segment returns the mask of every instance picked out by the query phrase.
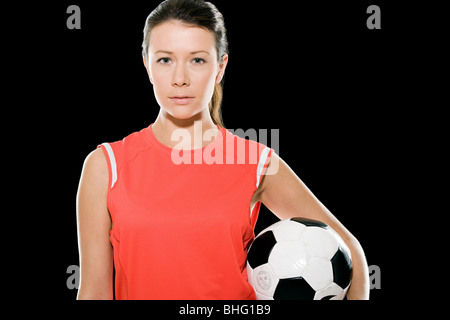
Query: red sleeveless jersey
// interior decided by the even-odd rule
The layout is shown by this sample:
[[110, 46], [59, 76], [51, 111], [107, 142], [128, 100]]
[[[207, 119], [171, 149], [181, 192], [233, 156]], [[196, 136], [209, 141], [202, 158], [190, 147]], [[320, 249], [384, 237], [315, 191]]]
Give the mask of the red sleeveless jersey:
[[254, 291], [247, 280], [246, 266], [247, 250], [254, 238], [254, 228], [260, 208], [260, 202], [250, 209], [250, 201], [262, 178], [272, 153], [271, 149], [255, 141], [243, 139], [222, 128], [216, 139], [206, 147], [194, 150], [182, 151], [170, 148], [157, 141], [150, 126], [115, 143], [105, 143], [101, 145], [107, 159], [109, 171], [109, 186], [107, 202], [113, 225], [110, 235], [114, 253], [115, 281], [115, 299], [227, 299], [231, 300], [256, 299]]

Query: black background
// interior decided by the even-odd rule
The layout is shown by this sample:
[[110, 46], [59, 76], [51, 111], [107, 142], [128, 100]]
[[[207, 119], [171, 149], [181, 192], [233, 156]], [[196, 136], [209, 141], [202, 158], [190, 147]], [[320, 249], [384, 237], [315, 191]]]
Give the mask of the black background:
[[[416, 75], [424, 70], [424, 53], [432, 41], [405, 4], [395, 6], [387, 1], [317, 1], [310, 3], [288, 1], [212, 1], [224, 15], [229, 39], [229, 62], [225, 76], [223, 114], [225, 126], [230, 129], [280, 129], [279, 154], [322, 202], [359, 240], [365, 251], [369, 265], [378, 265], [381, 269], [381, 290], [371, 290], [371, 304], [397, 297], [401, 274], [404, 241], [396, 229], [408, 215], [403, 208], [405, 198], [403, 185], [408, 174], [408, 162], [404, 157], [417, 137], [412, 124], [419, 111], [411, 106], [423, 98], [417, 94]], [[142, 61], [141, 47], [145, 18], [160, 2], [60, 1], [14, 9], [14, 28], [20, 31], [9, 51], [23, 57], [16, 67], [28, 76], [13, 75], [9, 82], [28, 88], [14, 94], [16, 110], [26, 119], [17, 126], [17, 134], [26, 132], [27, 140], [14, 145], [25, 152], [19, 161], [28, 178], [25, 188], [20, 182], [15, 188], [32, 195], [15, 201], [25, 208], [29, 241], [20, 244], [28, 262], [21, 272], [24, 284], [17, 285], [22, 293], [29, 292], [30, 282], [34, 293], [44, 289], [51, 293], [51, 299], [74, 301], [77, 292], [66, 288], [67, 266], [79, 264], [78, 257], [75, 198], [84, 158], [100, 143], [115, 141], [147, 126], [155, 120], [159, 110]], [[77, 4], [81, 9], [81, 30], [70, 30], [66, 28], [67, 6]], [[367, 8], [371, 3], [381, 7], [381, 30], [367, 30]], [[263, 206], [255, 232], [276, 221], [274, 215]], [[41, 298], [33, 293], [32, 299]]]

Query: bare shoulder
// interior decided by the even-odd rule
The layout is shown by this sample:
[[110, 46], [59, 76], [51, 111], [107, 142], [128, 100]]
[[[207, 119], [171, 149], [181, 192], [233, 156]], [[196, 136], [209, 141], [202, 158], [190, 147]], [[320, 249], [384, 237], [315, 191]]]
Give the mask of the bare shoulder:
[[[107, 197], [109, 177], [107, 162], [106, 158], [102, 150], [100, 148], [93, 151], [86, 157], [81, 176], [77, 196], [77, 208], [79, 223], [81, 227], [84, 221], [97, 221], [96, 226], [110, 224], [109, 213], [107, 207]], [[89, 230], [89, 228], [85, 229], [82, 230]]]
[[107, 167], [107, 161], [104, 153], [102, 149], [101, 148], [97, 148], [89, 153], [86, 158], [84, 163], [84, 167], [89, 166], [89, 167], [93, 167], [99, 169], [103, 167]]
[[89, 153], [84, 162], [83, 169], [83, 175], [87, 174], [91, 175], [95, 175], [98, 177], [101, 175], [108, 175], [108, 171], [107, 160], [103, 151], [101, 148], [98, 148]]
[[106, 194], [108, 185], [109, 176], [108, 169], [107, 160], [102, 149], [99, 148], [89, 153], [84, 162], [83, 168], [80, 181], [80, 187], [79, 191], [83, 193], [82, 191], [86, 191], [91, 194]]

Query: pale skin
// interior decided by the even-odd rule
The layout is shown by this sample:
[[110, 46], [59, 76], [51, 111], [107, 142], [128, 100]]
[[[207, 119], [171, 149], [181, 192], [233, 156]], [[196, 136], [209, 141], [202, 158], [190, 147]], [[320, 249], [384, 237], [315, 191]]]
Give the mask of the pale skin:
[[[154, 90], [155, 96], [161, 108], [159, 114], [152, 127], [155, 137], [162, 143], [170, 147], [180, 147], [179, 141], [171, 141], [171, 133], [175, 130], [181, 128], [189, 130], [192, 138], [190, 148], [197, 148], [209, 144], [212, 140], [204, 141], [200, 138], [195, 142], [193, 137], [203, 137], [198, 134], [194, 135], [194, 121], [202, 121], [202, 130], [218, 130], [211, 118], [208, 107], [215, 84], [220, 82], [224, 74], [228, 61], [227, 54], [219, 59], [215, 47], [213, 34], [207, 30], [173, 21], [169, 21], [155, 27], [152, 31], [148, 56], [144, 63]], [[77, 299], [112, 299], [113, 250], [109, 239], [112, 223], [106, 200], [109, 182], [107, 161], [101, 149], [97, 149], [88, 155], [85, 161], [80, 181], [77, 197], [77, 215], [81, 273], [81, 280]], [[253, 196], [250, 206], [260, 201], [280, 219], [300, 216], [321, 221], [331, 226], [343, 239], [351, 251], [354, 269], [351, 287], [348, 292], [348, 299], [368, 299], [369, 295], [368, 267], [363, 250], [358, 241], [313, 194], [293, 171], [277, 154], [273, 154], [268, 171], [276, 167], [276, 173], [265, 176]], [[182, 97], [190, 97], [186, 101], [182, 102]]]

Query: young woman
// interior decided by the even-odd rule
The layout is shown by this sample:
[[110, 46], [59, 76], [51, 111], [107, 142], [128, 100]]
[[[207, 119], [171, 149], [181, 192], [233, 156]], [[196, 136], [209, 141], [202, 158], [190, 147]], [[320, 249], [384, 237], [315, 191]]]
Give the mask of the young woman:
[[[113, 289], [117, 299], [255, 299], [255, 292], [246, 280], [246, 252], [254, 237], [254, 229], [261, 202], [281, 219], [299, 216], [323, 221], [336, 230], [350, 248], [354, 265], [352, 284], [348, 292], [348, 299], [367, 299], [369, 294], [367, 263], [360, 244], [340, 222], [326, 209], [279, 156], [264, 145], [237, 137], [223, 127], [220, 110], [222, 96], [221, 83], [228, 61], [226, 32], [222, 15], [212, 3], [197, 0], [166, 0], [148, 16], [144, 30], [143, 59], [160, 109], [157, 119], [148, 127], [117, 142], [103, 144], [86, 158], [78, 190], [77, 207], [81, 276], [78, 299], [113, 299]], [[116, 273], [114, 289], [112, 279], [113, 265]]]

